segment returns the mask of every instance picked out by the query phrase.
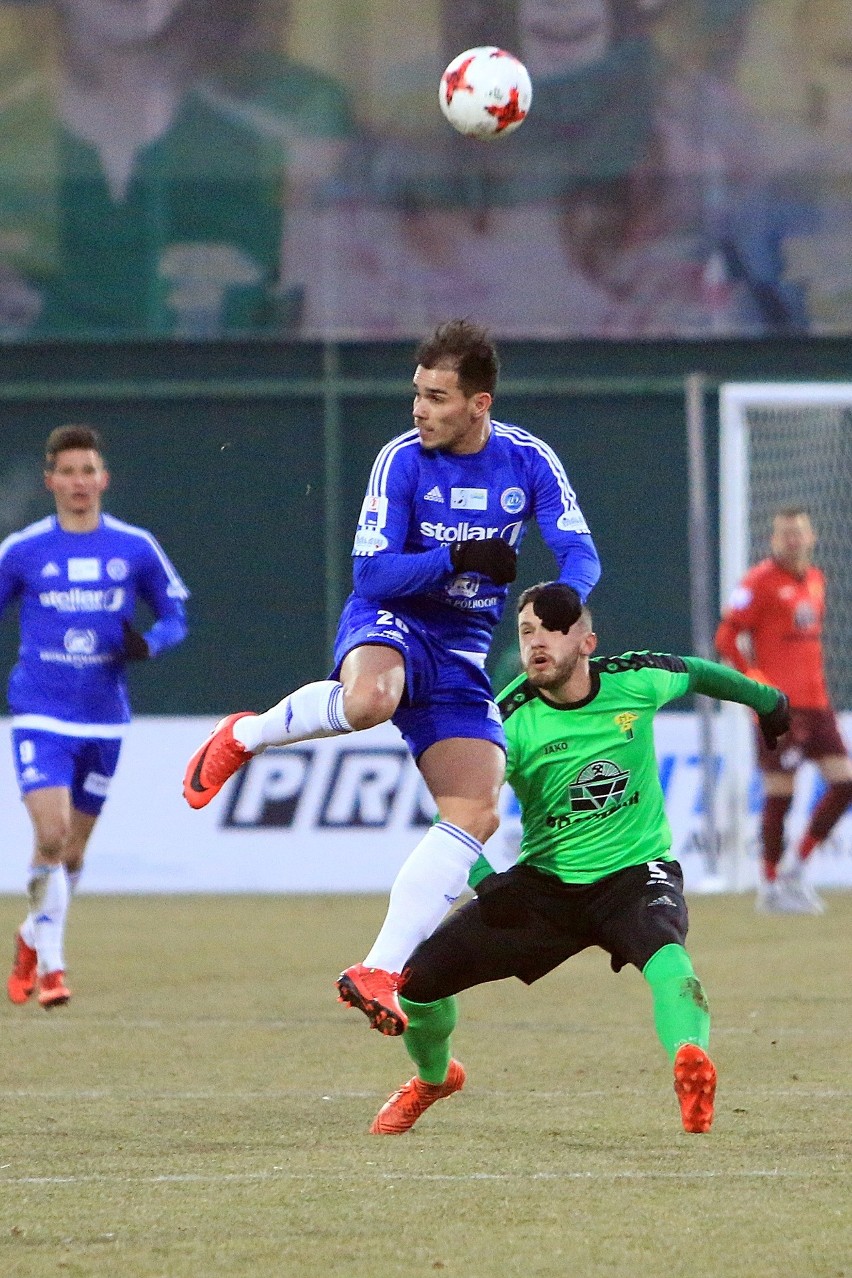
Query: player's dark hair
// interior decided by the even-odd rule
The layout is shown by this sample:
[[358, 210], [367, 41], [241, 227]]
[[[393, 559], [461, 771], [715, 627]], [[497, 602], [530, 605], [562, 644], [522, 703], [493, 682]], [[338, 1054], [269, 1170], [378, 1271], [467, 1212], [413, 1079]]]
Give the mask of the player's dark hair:
[[773, 522], [777, 518], [796, 518], [804, 516], [810, 519], [810, 512], [806, 506], [798, 504], [789, 504], [775, 509], [772, 516]]
[[577, 591], [566, 583], [558, 582], [541, 582], [529, 587], [523, 591], [518, 600], [517, 609], [519, 615], [527, 605], [531, 604], [536, 615], [540, 618], [546, 629], [567, 632], [582, 616], [591, 630], [593, 628], [591, 612], [581, 599]]
[[87, 425], [68, 425], [55, 428], [48, 437], [45, 446], [45, 460], [47, 469], [53, 469], [55, 465], [57, 456], [60, 452], [71, 449], [93, 450], [102, 455], [103, 451], [101, 438], [97, 430]]
[[420, 344], [415, 355], [417, 363], [427, 369], [448, 368], [457, 372], [460, 386], [466, 397], [483, 391], [493, 395], [496, 389], [499, 370], [499, 361], [495, 345], [487, 330], [464, 319], [454, 319], [440, 326]]

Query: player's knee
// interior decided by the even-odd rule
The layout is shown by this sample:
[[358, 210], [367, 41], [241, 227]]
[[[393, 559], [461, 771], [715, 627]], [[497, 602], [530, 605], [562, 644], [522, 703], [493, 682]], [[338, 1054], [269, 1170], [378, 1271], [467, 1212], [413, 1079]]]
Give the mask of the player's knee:
[[374, 727], [389, 720], [397, 709], [398, 699], [392, 691], [378, 686], [357, 683], [344, 692], [344, 711], [347, 720], [353, 730], [358, 731]]
[[446, 820], [462, 829], [481, 843], [485, 843], [499, 829], [499, 817], [496, 807], [489, 804], [479, 806], [466, 803], [463, 810], [456, 811], [448, 805], [439, 805], [442, 819]]
[[498, 814], [495, 808], [487, 808], [481, 815], [481, 821], [479, 827], [479, 831], [474, 836], [482, 843], [484, 843], [497, 832], [500, 823]]
[[37, 854], [40, 859], [47, 862], [59, 863], [63, 858], [69, 831], [67, 826], [58, 823], [38, 829], [35, 844]]

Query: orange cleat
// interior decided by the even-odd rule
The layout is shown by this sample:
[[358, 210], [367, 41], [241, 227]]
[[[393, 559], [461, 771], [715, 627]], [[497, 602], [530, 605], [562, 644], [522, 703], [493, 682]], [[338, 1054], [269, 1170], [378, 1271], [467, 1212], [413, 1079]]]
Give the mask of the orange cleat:
[[15, 953], [13, 967], [7, 982], [7, 993], [11, 1002], [17, 1004], [25, 1004], [35, 990], [37, 975], [37, 951], [26, 944], [19, 931], [15, 937]]
[[38, 1002], [46, 1010], [68, 1003], [72, 995], [65, 982], [65, 972], [60, 970], [42, 975], [38, 979]]
[[429, 1084], [415, 1076], [391, 1096], [379, 1110], [369, 1130], [371, 1134], [401, 1134], [409, 1130], [425, 1111], [435, 1102], [461, 1090], [466, 1080], [465, 1070], [461, 1063], [451, 1059], [446, 1079], [442, 1084]]
[[336, 983], [339, 995], [338, 1001], [362, 1011], [369, 1019], [371, 1027], [388, 1036], [397, 1036], [403, 1034], [409, 1021], [401, 1007], [398, 997], [399, 974], [376, 968], [369, 968], [362, 964], [357, 964], [342, 972]]
[[705, 1133], [710, 1130], [714, 1115], [714, 1102], [717, 1079], [716, 1069], [706, 1052], [694, 1044], [684, 1044], [677, 1052], [674, 1063], [674, 1088], [680, 1102], [683, 1129], [691, 1133]]
[[199, 809], [207, 805], [232, 775], [252, 757], [252, 753], [234, 738], [232, 728], [237, 720], [255, 712], [238, 712], [227, 716], [218, 723], [211, 734], [190, 759], [185, 772], [183, 784], [183, 796], [193, 809]]

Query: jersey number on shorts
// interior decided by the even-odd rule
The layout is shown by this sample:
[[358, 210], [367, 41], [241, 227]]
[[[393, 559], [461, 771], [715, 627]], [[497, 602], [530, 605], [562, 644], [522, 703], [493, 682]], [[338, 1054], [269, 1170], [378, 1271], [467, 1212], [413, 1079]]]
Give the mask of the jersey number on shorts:
[[394, 627], [405, 633], [409, 633], [409, 628], [403, 620], [395, 616], [389, 610], [378, 610], [376, 624], [381, 627]]

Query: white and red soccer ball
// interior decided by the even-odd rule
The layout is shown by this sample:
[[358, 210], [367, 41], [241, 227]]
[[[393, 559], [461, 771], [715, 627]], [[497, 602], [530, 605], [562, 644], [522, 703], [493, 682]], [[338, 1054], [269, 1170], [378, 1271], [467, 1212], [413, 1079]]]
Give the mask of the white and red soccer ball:
[[517, 129], [526, 117], [532, 100], [532, 86], [526, 67], [512, 54], [493, 46], [482, 46], [466, 50], [451, 61], [442, 75], [439, 88], [439, 100], [441, 111], [452, 126], [462, 134], [483, 140], [500, 138]]

